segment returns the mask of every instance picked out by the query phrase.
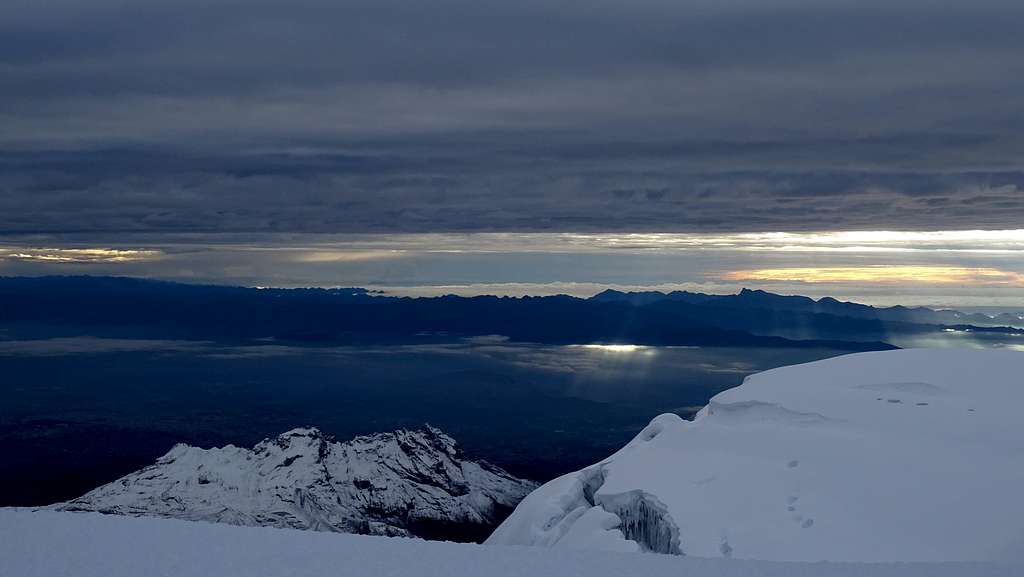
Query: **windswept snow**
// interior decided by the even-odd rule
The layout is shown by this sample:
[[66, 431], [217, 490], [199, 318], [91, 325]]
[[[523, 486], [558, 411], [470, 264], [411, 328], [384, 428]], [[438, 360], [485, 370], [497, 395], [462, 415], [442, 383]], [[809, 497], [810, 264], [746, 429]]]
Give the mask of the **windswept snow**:
[[527, 497], [486, 543], [592, 549], [670, 551], [693, 556], [790, 561], [970, 561], [1024, 559], [1024, 353], [987, 350], [904, 350], [857, 354], [764, 372], [749, 377], [742, 386], [719, 394], [690, 423], [670, 414], [659, 416], [624, 448], [597, 465], [553, 480]]
[[587, 551], [477, 545], [254, 527], [243, 527], [152, 518], [130, 518], [92, 514], [0, 509], [0, 575], [14, 577], [499, 577], [618, 577], [642, 575], [646, 577], [1018, 577], [1024, 573], [1024, 567], [985, 563], [910, 564], [784, 563]]
[[207, 449], [178, 444], [153, 465], [94, 490], [80, 498], [54, 507], [60, 510], [163, 517], [251, 525], [381, 535], [435, 537], [464, 540], [480, 540], [536, 484], [518, 479], [487, 462], [466, 460], [453, 439], [437, 429], [428, 426], [416, 431], [403, 430], [361, 437], [340, 444], [314, 428], [295, 429], [248, 449], [231, 446]]

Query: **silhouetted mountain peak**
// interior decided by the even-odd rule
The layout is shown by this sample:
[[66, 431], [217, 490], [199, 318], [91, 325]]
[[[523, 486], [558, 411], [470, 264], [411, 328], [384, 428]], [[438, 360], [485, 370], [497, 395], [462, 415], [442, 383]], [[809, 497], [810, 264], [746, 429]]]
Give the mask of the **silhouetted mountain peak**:
[[612, 289], [607, 289], [590, 297], [590, 300], [600, 301], [617, 300], [623, 300], [628, 299], [630, 295], [635, 293], [628, 293]]

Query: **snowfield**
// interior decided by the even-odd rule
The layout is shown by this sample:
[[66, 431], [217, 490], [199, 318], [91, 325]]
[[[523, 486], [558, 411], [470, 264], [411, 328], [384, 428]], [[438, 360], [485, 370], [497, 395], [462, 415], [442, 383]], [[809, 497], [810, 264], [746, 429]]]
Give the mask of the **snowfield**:
[[669, 413], [658, 417], [624, 448], [596, 465], [549, 482], [529, 495], [486, 542], [491, 545], [529, 545], [567, 549], [642, 550], [698, 556], [785, 561], [1021, 561], [1024, 553], [1024, 353], [1003, 350], [903, 350], [850, 355], [751, 375], [741, 386], [716, 395], [691, 423]]
[[153, 518], [137, 518], [86, 513], [0, 509], [0, 575], [7, 577], [546, 577], [617, 577], [642, 575], [646, 577], [1021, 577], [1024, 567], [986, 563], [898, 564], [782, 563], [569, 550], [490, 546], [220, 524]]

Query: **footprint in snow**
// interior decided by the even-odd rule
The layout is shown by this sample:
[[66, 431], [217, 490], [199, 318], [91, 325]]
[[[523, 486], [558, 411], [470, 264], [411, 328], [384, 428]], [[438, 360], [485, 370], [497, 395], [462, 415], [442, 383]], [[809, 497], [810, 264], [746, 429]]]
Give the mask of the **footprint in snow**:
[[[797, 502], [798, 498], [797, 496], [787, 496], [786, 501], [787, 505], [786, 510], [791, 513], [796, 511], [795, 503]], [[799, 522], [798, 515], [797, 515], [792, 518]]]
[[719, 549], [723, 557], [729, 558], [732, 555], [733, 549], [727, 540], [723, 540], [720, 545]]

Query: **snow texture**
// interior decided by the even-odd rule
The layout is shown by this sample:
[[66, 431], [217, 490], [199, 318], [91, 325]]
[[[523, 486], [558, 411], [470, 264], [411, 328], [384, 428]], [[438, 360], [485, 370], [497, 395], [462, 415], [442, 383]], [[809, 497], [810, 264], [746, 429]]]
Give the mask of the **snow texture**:
[[768, 371], [748, 377], [741, 386], [716, 395], [691, 423], [669, 413], [656, 418], [625, 447], [601, 463], [551, 481], [528, 496], [488, 540], [488, 544], [668, 552], [705, 557], [791, 561], [999, 561], [1024, 559], [1024, 403], [1024, 353], [998, 350], [905, 350], [856, 354]]
[[84, 496], [53, 508], [65, 511], [86, 511], [135, 516], [154, 516], [235, 524], [379, 535], [436, 537], [481, 540], [536, 484], [518, 479], [491, 464], [465, 460], [455, 441], [437, 429], [428, 426], [419, 430], [377, 434], [339, 443], [314, 428], [295, 429], [257, 444], [252, 450], [233, 446], [205, 449], [178, 444], [153, 465], [94, 490]]
[[448, 543], [417, 540], [227, 525], [152, 518], [128, 518], [94, 514], [0, 509], [0, 575], [15, 577], [527, 577], [617, 577], [642, 575], [646, 577], [1018, 577], [1024, 574], [1024, 567], [990, 563], [901, 564], [787, 563], [617, 553]]

